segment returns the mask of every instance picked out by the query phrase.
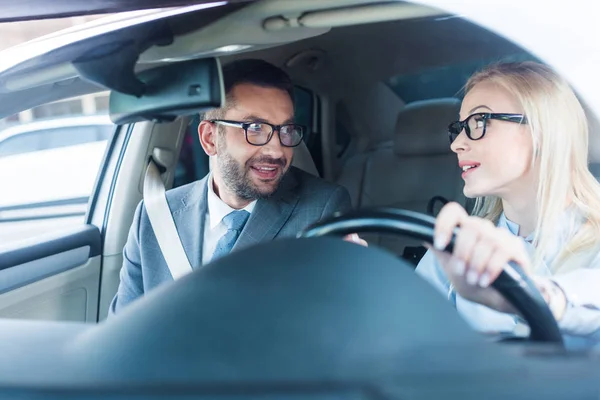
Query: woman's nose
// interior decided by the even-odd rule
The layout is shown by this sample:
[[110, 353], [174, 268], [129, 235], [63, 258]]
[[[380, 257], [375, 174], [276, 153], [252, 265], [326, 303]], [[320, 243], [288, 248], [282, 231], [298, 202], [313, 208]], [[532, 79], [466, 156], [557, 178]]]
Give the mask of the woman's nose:
[[469, 144], [469, 140], [464, 129], [460, 132], [460, 133], [454, 140], [451, 144], [451, 150], [456, 153], [460, 153], [466, 151], [470, 149]]

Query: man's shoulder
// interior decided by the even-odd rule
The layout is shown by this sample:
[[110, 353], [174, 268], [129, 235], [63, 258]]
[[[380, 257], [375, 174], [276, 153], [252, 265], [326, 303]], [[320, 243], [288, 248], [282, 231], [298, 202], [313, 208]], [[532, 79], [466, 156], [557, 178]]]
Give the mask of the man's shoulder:
[[172, 213], [176, 213], [189, 207], [199, 203], [205, 194], [207, 176], [203, 179], [175, 188], [168, 190], [166, 193], [167, 200]]
[[290, 174], [293, 176], [297, 183], [296, 190], [303, 194], [330, 194], [338, 190], [343, 190], [342, 186], [328, 181], [322, 178], [313, 175], [296, 167], [290, 167]]

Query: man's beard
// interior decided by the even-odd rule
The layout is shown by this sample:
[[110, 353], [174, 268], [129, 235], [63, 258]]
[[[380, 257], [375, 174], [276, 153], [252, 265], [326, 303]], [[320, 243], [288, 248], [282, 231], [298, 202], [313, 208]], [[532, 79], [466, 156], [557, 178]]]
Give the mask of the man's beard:
[[266, 156], [252, 158], [247, 161], [246, 165], [242, 165], [233, 158], [225, 149], [220, 149], [217, 161], [222, 178], [227, 188], [232, 191], [235, 195], [244, 200], [249, 200], [264, 199], [268, 198], [276, 192], [283, 178], [287, 172], [285, 169], [275, 184], [272, 190], [266, 192], [259, 189], [251, 180], [249, 176], [250, 166], [254, 164], [263, 163], [281, 166], [282, 168], [286, 167], [286, 159], [276, 159]]

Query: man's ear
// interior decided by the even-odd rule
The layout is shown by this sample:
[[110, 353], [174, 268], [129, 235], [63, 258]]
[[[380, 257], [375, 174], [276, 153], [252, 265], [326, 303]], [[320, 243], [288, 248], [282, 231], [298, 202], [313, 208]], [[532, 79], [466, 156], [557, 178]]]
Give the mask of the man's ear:
[[218, 128], [216, 124], [204, 120], [200, 122], [198, 128], [199, 140], [205, 152], [208, 156], [212, 156], [216, 155], [217, 151], [217, 143], [216, 143], [218, 132], [217, 133]]

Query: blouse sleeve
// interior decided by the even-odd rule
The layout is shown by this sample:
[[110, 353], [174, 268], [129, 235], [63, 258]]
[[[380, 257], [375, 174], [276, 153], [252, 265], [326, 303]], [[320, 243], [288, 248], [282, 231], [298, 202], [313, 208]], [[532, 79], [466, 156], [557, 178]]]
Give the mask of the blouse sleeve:
[[576, 336], [587, 336], [591, 339], [596, 340], [600, 340], [600, 258], [598, 256], [590, 267], [576, 270], [562, 274], [557, 274], [551, 278], [563, 291], [567, 299], [567, 308], [559, 324], [561, 329], [564, 333]]
[[439, 264], [435, 256], [431, 250], [428, 250], [417, 266], [416, 273], [422, 277], [435, 287], [439, 291], [456, 305], [454, 291], [453, 291], [449, 280]]

